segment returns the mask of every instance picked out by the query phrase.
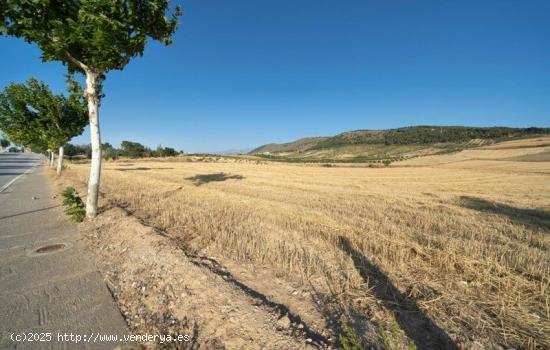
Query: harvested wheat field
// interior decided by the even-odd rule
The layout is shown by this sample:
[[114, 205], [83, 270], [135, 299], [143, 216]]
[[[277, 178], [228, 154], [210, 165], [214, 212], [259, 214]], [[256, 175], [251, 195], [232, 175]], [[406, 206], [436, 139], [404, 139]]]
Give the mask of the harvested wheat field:
[[[420, 157], [382, 168], [308, 165], [224, 160], [205, 162], [121, 160], [104, 163], [101, 202], [105, 216], [112, 207], [120, 207], [136, 219], [155, 228], [152, 234], [160, 235], [167, 245], [184, 251], [188, 259], [203, 261], [199, 267], [222, 277], [208, 279], [247, 294], [253, 307], [270, 308], [276, 313], [272, 329], [265, 330], [294, 340], [280, 340], [276, 348], [337, 347], [344, 319], [355, 329], [365, 347], [395, 349], [402, 348], [521, 349], [550, 348], [550, 161], [514, 161], [506, 158], [548, 152], [549, 137], [492, 145], [448, 155]], [[200, 313], [186, 314], [187, 320], [204, 318], [197, 323], [224, 348], [260, 348], [254, 337], [259, 335], [249, 330], [249, 339], [227, 341], [228, 334], [215, 334], [217, 308], [207, 321]], [[83, 185], [88, 173], [88, 164], [70, 164], [67, 172], [73, 184]], [[122, 234], [128, 241], [132, 236], [121, 226], [109, 231], [109, 235]], [[163, 253], [153, 265], [162, 270]], [[183, 280], [173, 282], [172, 288], [190, 283]], [[244, 319], [242, 309], [247, 310], [243, 300], [238, 319]], [[110, 226], [123, 219], [119, 215], [112, 218]], [[193, 299], [187, 299], [188, 307], [193, 308]], [[340, 344], [353, 336], [343, 335]], [[146, 267], [140, 273], [147, 279]], [[116, 239], [104, 234], [102, 239]]]

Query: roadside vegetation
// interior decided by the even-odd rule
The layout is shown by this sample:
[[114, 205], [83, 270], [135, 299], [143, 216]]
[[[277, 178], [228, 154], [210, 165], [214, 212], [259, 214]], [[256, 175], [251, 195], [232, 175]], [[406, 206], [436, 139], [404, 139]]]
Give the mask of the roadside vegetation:
[[363, 350], [364, 348], [362, 337], [358, 335], [356, 331], [350, 326], [347, 320], [343, 317], [341, 320], [341, 331], [338, 337], [339, 343], [343, 350]]
[[76, 191], [73, 187], [68, 187], [62, 192], [63, 200], [63, 204], [65, 208], [65, 213], [70, 217], [73, 222], [78, 223], [83, 221], [85, 217], [85, 208], [84, 204], [82, 200]]

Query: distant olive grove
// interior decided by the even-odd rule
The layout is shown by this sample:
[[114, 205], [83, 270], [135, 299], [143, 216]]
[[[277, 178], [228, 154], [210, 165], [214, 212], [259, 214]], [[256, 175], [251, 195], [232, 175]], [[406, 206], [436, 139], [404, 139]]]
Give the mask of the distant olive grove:
[[[183, 153], [183, 151], [178, 151], [173, 148], [160, 145], [155, 149], [150, 148], [137, 142], [127, 141], [121, 141], [121, 148], [117, 148], [108, 143], [104, 143], [101, 145], [102, 155], [104, 159], [116, 159], [120, 157], [138, 158], [151, 157], [167, 157], [176, 156]], [[90, 144], [84, 145], [76, 145], [68, 143], [65, 146], [65, 154], [69, 157], [76, 157], [80, 156], [90, 159], [92, 155], [92, 149]]]
[[343, 146], [365, 144], [405, 145], [420, 144], [449, 143], [462, 143], [477, 139], [486, 140], [498, 140], [502, 141], [508, 139], [550, 134], [550, 128], [531, 127], [527, 128], [495, 127], [474, 127], [452, 126], [412, 126], [394, 129], [382, 130], [358, 130], [347, 132], [331, 137], [325, 139], [313, 144], [308, 150], [319, 150]]

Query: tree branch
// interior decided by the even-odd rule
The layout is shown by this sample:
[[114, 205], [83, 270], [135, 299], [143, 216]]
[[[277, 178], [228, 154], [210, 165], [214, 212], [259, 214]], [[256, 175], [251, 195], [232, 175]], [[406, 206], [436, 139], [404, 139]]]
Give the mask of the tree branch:
[[68, 59], [74, 64], [79, 67], [86, 72], [87, 71], [91, 70], [90, 67], [89, 67], [77, 59], [72, 56], [67, 50], [65, 53]]

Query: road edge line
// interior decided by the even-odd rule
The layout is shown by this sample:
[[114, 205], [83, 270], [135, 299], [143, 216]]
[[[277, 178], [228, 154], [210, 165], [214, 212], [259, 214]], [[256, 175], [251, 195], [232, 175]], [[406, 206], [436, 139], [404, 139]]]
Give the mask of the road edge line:
[[0, 193], [2, 193], [4, 191], [16, 181], [23, 176], [27, 174], [37, 166], [35, 165], [33, 166], [25, 171], [25, 172], [19, 175], [6, 184], [0, 188]]

